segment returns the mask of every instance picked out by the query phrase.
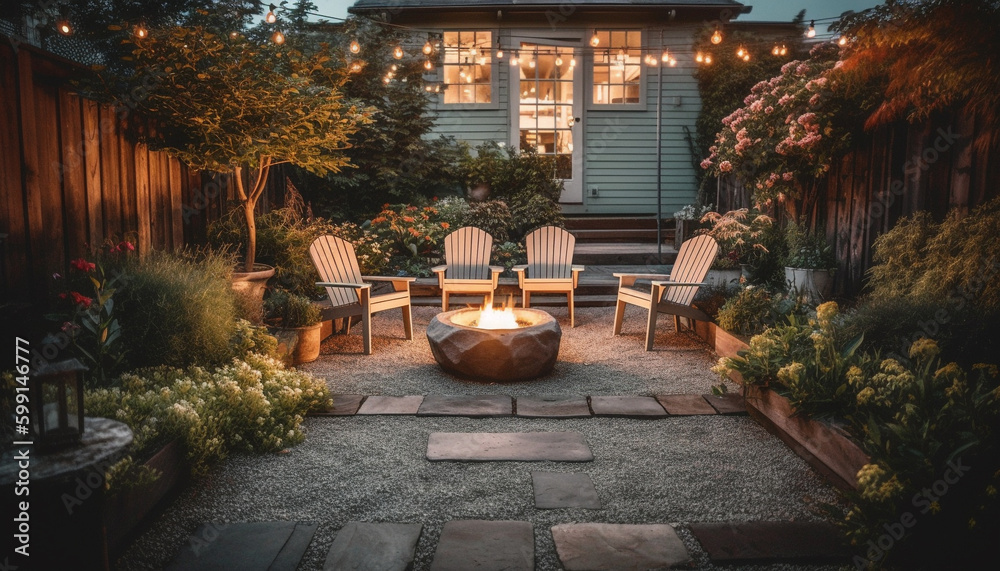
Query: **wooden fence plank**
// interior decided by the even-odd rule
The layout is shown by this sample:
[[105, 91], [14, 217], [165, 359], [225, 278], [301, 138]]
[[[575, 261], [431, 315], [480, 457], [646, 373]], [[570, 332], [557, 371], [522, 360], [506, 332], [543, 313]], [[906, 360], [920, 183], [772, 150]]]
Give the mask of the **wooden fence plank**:
[[61, 139], [61, 153], [65, 226], [66, 255], [69, 260], [86, 254], [88, 241], [88, 224], [87, 195], [85, 177], [84, 149], [81, 101], [77, 95], [65, 89], [59, 89], [59, 124]]
[[36, 296], [44, 294], [44, 265], [34, 261], [44, 261], [43, 212], [40, 172], [43, 167], [40, 163], [37, 141], [39, 134], [35, 104], [35, 91], [33, 65], [30, 51], [21, 50], [17, 53], [19, 97], [20, 101], [23, 186], [26, 224], [25, 234], [28, 256], [28, 265], [25, 277], [28, 283], [28, 290]]
[[144, 255], [151, 250], [151, 229], [149, 151], [146, 145], [141, 143], [136, 146], [134, 154], [135, 170], [136, 220], [137, 224], [136, 235], [136, 248], [140, 255]]
[[35, 97], [36, 125], [40, 131], [35, 139], [38, 156], [38, 177], [42, 217], [41, 241], [33, 248], [36, 259], [36, 267], [45, 277], [56, 271], [64, 272], [67, 266], [64, 229], [65, 227], [62, 186], [62, 167], [60, 147], [57, 90], [55, 86], [36, 82], [34, 91]]
[[117, 238], [122, 239], [126, 234], [133, 235], [137, 233], [138, 227], [137, 199], [136, 194], [135, 151], [135, 143], [128, 138], [120, 123], [116, 127], [116, 132], [118, 136], [118, 156], [119, 164], [121, 205], [123, 217], [121, 235]]
[[170, 237], [170, 249], [177, 249], [184, 245], [182, 201], [183, 183], [180, 162], [176, 159], [170, 158], [169, 185], [170, 190], [168, 203], [170, 224], [168, 229], [168, 233]]
[[120, 236], [122, 232], [121, 181], [118, 146], [117, 123], [114, 111], [109, 106], [99, 106], [99, 130], [102, 198], [104, 217], [104, 234], [105, 238]]
[[952, 156], [949, 200], [949, 208], [956, 209], [959, 216], [968, 215], [973, 155], [973, 137], [975, 133], [975, 123], [971, 115], [962, 113], [954, 119], [955, 131], [960, 137], [955, 142], [951, 152]]
[[23, 283], [28, 264], [23, 182], [22, 177], [22, 150], [18, 103], [19, 99], [17, 80], [18, 72], [13, 48], [3, 43], [0, 47], [0, 123], [7, 127], [0, 129], [0, 232], [7, 234], [0, 251], [0, 266], [3, 289], [10, 291], [18, 289], [17, 285]]
[[84, 180], [86, 188], [86, 196], [88, 227], [88, 244], [100, 245], [104, 238], [104, 220], [101, 178], [100, 128], [99, 107], [95, 101], [85, 99], [82, 103], [84, 159]]

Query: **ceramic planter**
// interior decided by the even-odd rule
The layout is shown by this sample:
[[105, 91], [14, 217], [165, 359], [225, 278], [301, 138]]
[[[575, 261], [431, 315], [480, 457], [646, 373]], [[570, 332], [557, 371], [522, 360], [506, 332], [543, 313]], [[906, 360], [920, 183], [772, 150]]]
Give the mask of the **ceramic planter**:
[[239, 294], [247, 295], [249, 299], [254, 300], [258, 305], [262, 305], [263, 301], [263, 297], [267, 282], [275, 274], [275, 268], [264, 264], [255, 264], [252, 272], [235, 271], [232, 275], [231, 280], [231, 286], [233, 290]]
[[785, 267], [785, 279], [790, 288], [798, 290], [799, 294], [812, 302], [818, 302], [829, 298], [832, 292], [833, 284], [833, 275], [831, 271], [826, 269], [809, 269]]
[[322, 336], [321, 332], [322, 324], [318, 323], [314, 325], [293, 328], [277, 327], [270, 328], [271, 333], [278, 340], [278, 351], [286, 365], [292, 366], [315, 361], [319, 355]]
[[710, 269], [707, 274], [704, 281], [710, 287], [718, 287], [735, 288], [739, 285], [739, 281], [742, 273], [741, 269], [730, 269], [722, 270]]

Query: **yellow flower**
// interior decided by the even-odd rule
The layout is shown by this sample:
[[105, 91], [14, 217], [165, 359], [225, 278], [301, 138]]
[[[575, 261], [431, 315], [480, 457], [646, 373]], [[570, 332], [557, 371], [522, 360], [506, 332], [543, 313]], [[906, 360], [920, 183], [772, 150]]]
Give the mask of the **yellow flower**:
[[920, 362], [926, 362], [935, 357], [940, 353], [940, 348], [935, 340], [927, 338], [920, 338], [911, 345], [909, 352], [909, 357], [914, 360]]
[[972, 366], [974, 371], [978, 370], [982, 371], [990, 377], [995, 378], [1000, 374], [1000, 370], [996, 364], [981, 363], [977, 363]]
[[875, 393], [874, 389], [870, 387], [866, 387], [859, 392], [856, 397], [857, 403], [859, 405], [864, 405], [868, 403], [874, 397]]
[[941, 511], [941, 507], [939, 503], [935, 501], [930, 504], [929, 509], [931, 513], [935, 514]]
[[865, 377], [863, 371], [859, 367], [855, 366], [851, 366], [847, 372], [846, 376], [848, 383], [852, 386], [860, 386], [863, 381]]
[[831, 301], [819, 305], [816, 309], [817, 314], [817, 318], [821, 325], [829, 323], [833, 318], [837, 316], [839, 312], [839, 308], [837, 302]]
[[791, 386], [801, 381], [803, 373], [805, 372], [805, 367], [802, 363], [794, 362], [781, 368], [777, 374], [778, 380], [787, 386]]
[[969, 529], [973, 529], [976, 525], [976, 521], [975, 518], [970, 518], [968, 524]]
[[987, 496], [991, 498], [996, 496], [997, 492], [997, 489], [992, 485], [988, 485], [986, 488], [986, 492]]

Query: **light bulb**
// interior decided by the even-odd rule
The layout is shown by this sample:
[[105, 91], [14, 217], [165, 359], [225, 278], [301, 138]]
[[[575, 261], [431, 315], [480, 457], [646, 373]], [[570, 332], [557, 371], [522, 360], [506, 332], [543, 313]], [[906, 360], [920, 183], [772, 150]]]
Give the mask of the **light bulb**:
[[515, 50], [512, 55], [510, 59], [510, 62], [512, 66], [517, 66], [519, 63], [518, 52]]
[[62, 18], [56, 22], [56, 26], [57, 30], [60, 34], [65, 36], [69, 36], [73, 34], [73, 29], [68, 19]]
[[441, 90], [441, 86], [439, 85], [435, 85], [434, 88], [434, 92], [436, 93], [440, 93]]
[[742, 58], [746, 52], [745, 51], [742, 45], [741, 45], [737, 51], [736, 53], [737, 57]]
[[779, 46], [775, 45], [772, 50], [772, 54], [775, 56], [781, 55], [780, 54], [780, 50]]
[[717, 44], [721, 43], [722, 39], [723, 39], [721, 33], [718, 29], [716, 29], [711, 37], [711, 41], [713, 44]]
[[751, 58], [749, 53], [745, 53], [747, 54], [744, 54], [743, 58], [742, 58], [744, 62], [746, 62], [750, 61]]
[[388, 76], [388, 75], [383, 78], [383, 83], [385, 84], [389, 84], [391, 81], [391, 77]]
[[231, 39], [235, 39], [239, 37], [239, 33], [237, 31], [234, 31], [230, 32], [230, 37]]
[[390, 67], [391, 72], [395, 72], [398, 70], [398, 66], [396, 64], [392, 64]]
[[696, 55], [696, 61], [700, 63], [704, 61], [704, 56], [699, 50]]
[[270, 24], [276, 23], [276, 16], [274, 11], [277, 7], [273, 4], [269, 4], [269, 11], [265, 17], [265, 21]]
[[534, 69], [535, 69], [536, 65], [536, 61], [533, 59], [532, 59], [528, 61], [529, 68]]
[[576, 62], [575, 58], [571, 58], [570, 63], [570, 67], [574, 67], [576, 66]]
[[626, 61], [626, 54], [624, 50], [620, 48], [616, 56], [617, 61], [622, 62]]
[[136, 38], [142, 39], [148, 37], [148, 31], [141, 22], [134, 27], [133, 32]]
[[811, 38], [815, 37], [816, 33], [814, 22], [815, 21], [811, 21], [808, 29], [806, 33], [806, 37]]
[[497, 51], [496, 52], [496, 58], [499, 59], [503, 59], [504, 55], [504, 54], [503, 50], [498, 47]]
[[557, 56], [555, 60], [555, 64], [557, 67], [561, 67], [562, 66], [564, 62], [561, 56]]
[[360, 45], [356, 40], [352, 40], [350, 44], [349, 49], [351, 53], [356, 54], [360, 52]]
[[596, 33], [591, 37], [590, 44], [594, 47], [596, 47], [600, 45], [600, 39]]
[[669, 62], [671, 58], [670, 53], [666, 50], [662, 53], [661, 57], [661, 61], [665, 62]]
[[432, 53], [433, 49], [432, 45], [431, 45], [430, 41], [427, 41], [422, 48], [422, 52], [426, 55], [430, 55]]
[[671, 57], [669, 63], [670, 66], [672, 67], [676, 66], [677, 62], [677, 61], [675, 58]]
[[402, 48], [400, 46], [396, 46], [393, 51], [393, 57], [396, 59], [400, 59], [404, 56], [404, 52]]
[[429, 71], [433, 69], [433, 64], [430, 59], [424, 61], [424, 69]]
[[838, 41], [838, 45], [843, 46], [847, 44], [847, 38], [843, 36], [841, 36]]
[[704, 61], [706, 64], [710, 64], [712, 63], [712, 59], [711, 55], [705, 55], [704, 60]]
[[433, 91], [433, 87], [429, 84], [428, 84], [426, 85], [425, 86], [425, 91], [429, 93]]
[[780, 54], [781, 56], [785, 56], [787, 53], [787, 49], [785, 45], [782, 45], [781, 49], [780, 50]]
[[349, 69], [352, 73], [356, 73], [361, 71], [362, 67], [361, 63], [359, 62], [354, 62], [350, 65]]
[[271, 37], [272, 42], [278, 45], [284, 44], [285, 40], [285, 36], [280, 30], [276, 30]]
[[466, 73], [464, 69], [460, 69], [459, 77], [464, 79], [466, 77]]

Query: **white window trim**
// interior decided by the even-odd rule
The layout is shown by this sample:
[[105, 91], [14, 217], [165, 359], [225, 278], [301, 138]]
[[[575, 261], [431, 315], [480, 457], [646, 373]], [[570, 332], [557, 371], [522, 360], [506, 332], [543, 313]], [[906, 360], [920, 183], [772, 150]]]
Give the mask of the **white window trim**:
[[493, 46], [490, 56], [492, 69], [490, 82], [491, 98], [490, 103], [445, 103], [444, 98], [444, 90], [447, 84], [444, 83], [444, 65], [437, 65], [434, 71], [435, 81], [442, 86], [441, 93], [437, 94], [436, 109], [441, 110], [497, 110], [503, 107], [499, 100], [499, 77], [500, 63], [507, 63], [507, 54], [503, 60], [497, 60], [495, 53], [496, 40], [499, 36], [499, 30], [495, 28], [463, 27], [445, 28], [438, 31], [442, 36], [446, 32], [490, 32]]
[[635, 103], [597, 103], [593, 101], [595, 54], [600, 48], [595, 49], [590, 45], [589, 40], [598, 30], [624, 30], [640, 32], [640, 46], [645, 53], [650, 36], [649, 29], [645, 28], [610, 27], [606, 28], [589, 28], [584, 48], [586, 53], [584, 59], [586, 63], [584, 78], [584, 87], [586, 91], [585, 105], [586, 111], [647, 111], [647, 80], [651, 68], [641, 60], [640, 65], [639, 100]]

